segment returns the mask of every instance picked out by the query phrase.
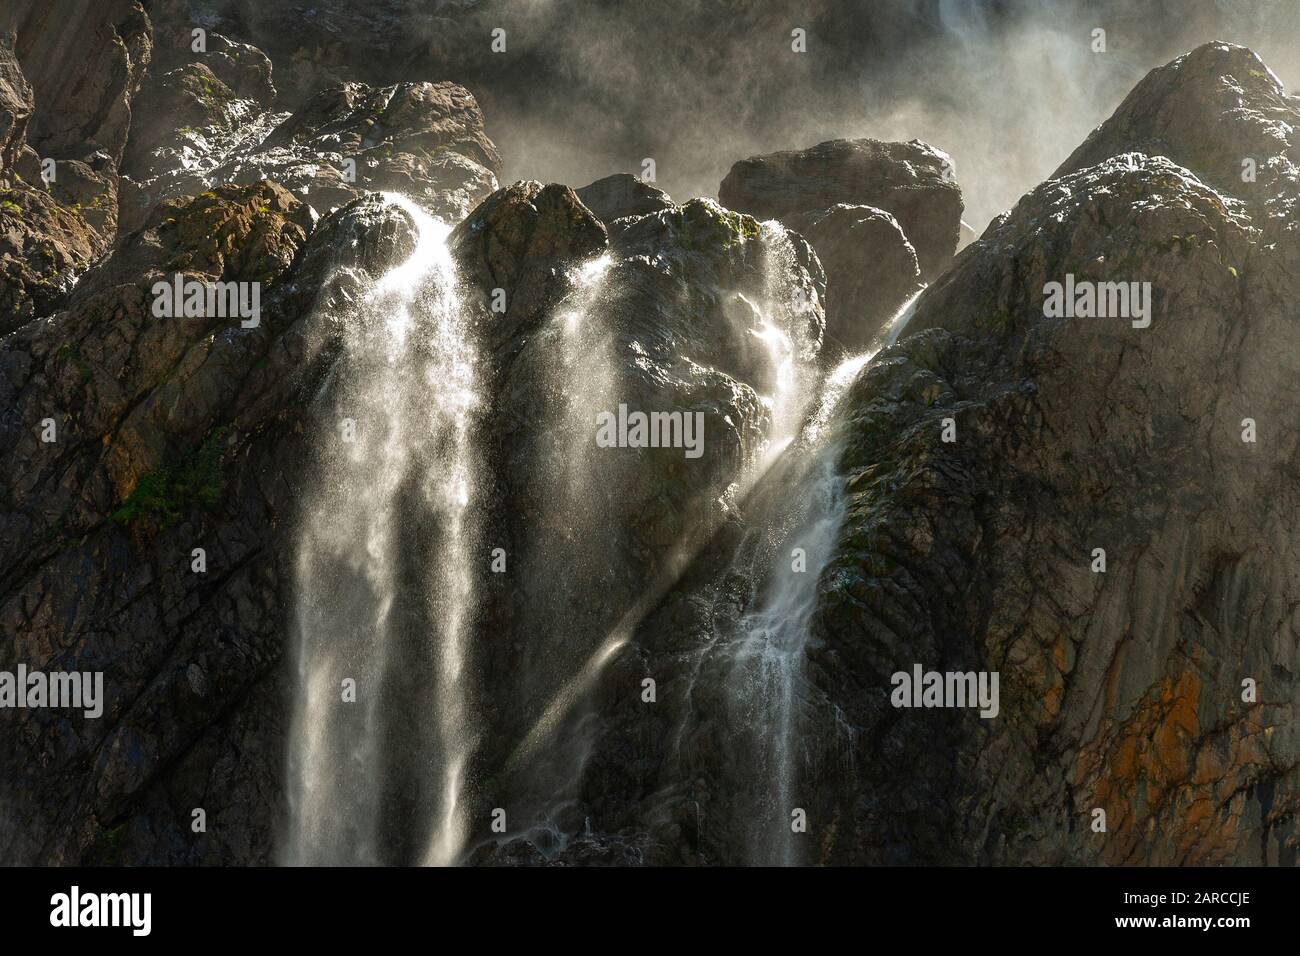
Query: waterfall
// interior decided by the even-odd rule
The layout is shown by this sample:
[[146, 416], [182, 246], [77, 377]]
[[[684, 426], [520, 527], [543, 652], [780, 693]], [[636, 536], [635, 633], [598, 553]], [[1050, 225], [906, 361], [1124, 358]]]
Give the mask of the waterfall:
[[[294, 584], [296, 633], [294, 702], [288, 772], [289, 821], [284, 860], [294, 864], [455, 863], [468, 830], [463, 801], [467, 763], [475, 745], [468, 638], [474, 606], [472, 564], [480, 558], [473, 507], [477, 480], [474, 429], [482, 402], [477, 361], [447, 242], [450, 229], [401, 196], [385, 196], [415, 223], [418, 239], [411, 257], [376, 280], [354, 313], [338, 321], [341, 351], [314, 405], [318, 458], [302, 500]], [[355, 681], [355, 700], [347, 700], [346, 681]]]
[[[568, 293], [552, 309], [510, 371], [513, 379], [537, 383], [537, 401], [530, 403], [530, 437], [511, 452], [527, 464], [514, 487], [516, 500], [534, 503], [512, 515], [522, 519], [514, 562], [519, 603], [514, 620], [517, 631], [531, 635], [521, 648], [511, 676], [511, 691], [519, 703], [515, 715], [526, 719], [507, 728], [508, 751], [520, 753], [494, 776], [510, 793], [511, 817], [540, 847], [563, 847], [566, 830], [557, 820], [573, 807], [578, 774], [590, 742], [584, 734], [570, 733], [557, 739], [550, 736], [573, 705], [581, 700], [613, 650], [597, 651], [606, 621], [578, 611], [572, 592], [583, 586], [618, 590], [607, 555], [617, 537], [618, 520], [600, 489], [610, 453], [593, 445], [593, 427], [598, 412], [617, 407], [620, 397], [617, 369], [618, 343], [605, 298], [607, 281], [614, 265], [613, 255], [604, 253], [568, 268]], [[526, 759], [544, 743], [538, 760]], [[613, 613], [602, 606], [595, 613]]]
[[787, 444], [769, 476], [767, 492], [757, 503], [758, 526], [754, 560], [759, 564], [752, 608], [741, 617], [725, 652], [729, 657], [732, 717], [749, 741], [753, 796], [745, 826], [750, 862], [761, 865], [793, 865], [801, 861], [790, 814], [802, 805], [798, 787], [802, 722], [812, 717], [806, 705], [804, 665], [812, 618], [816, 609], [819, 578], [833, 554], [844, 513], [844, 480], [837, 469], [841, 449], [835, 415], [849, 387], [880, 350], [894, 344], [914, 313], [919, 292], [900, 308], [867, 352], [845, 359], [825, 377], [817, 400], [796, 439]]
[[[635, 342], [620, 341], [617, 327], [608, 320], [607, 284], [617, 284], [618, 270], [607, 253], [580, 266], [573, 274], [573, 292], [537, 338], [560, 413], [550, 430], [558, 457], [542, 451], [538, 473], [559, 476], [544, 483], [545, 513], [563, 516], [564, 542], [534, 532], [549, 568], [560, 567], [558, 595], [565, 609], [573, 606], [563, 598], [574, 578], [598, 583], [606, 565], [601, 543], [616, 533], [615, 516], [599, 513], [593, 491], [610, 482], [606, 453], [592, 449], [593, 412], [616, 407], [621, 399], [619, 369], [638, 360]], [[753, 448], [728, 494], [742, 499], [798, 433], [807, 408], [815, 375], [817, 342], [813, 338], [811, 287], [796, 295], [801, 270], [791, 238], [779, 221], [762, 222], [757, 253], [762, 285], [747, 290], [755, 301], [740, 295], [741, 306], [725, 313], [746, 360], [745, 377], [753, 376], [770, 423], [762, 446]], [[544, 767], [550, 810], [545, 814], [547, 827], [570, 800], [586, 757], [589, 741], [570, 724], [562, 740], [557, 733], [596, 683], [605, 667], [634, 637], [636, 628], [678, 581], [716, 530], [716, 524], [705, 522], [691, 528], [662, 555], [654, 574], [647, 577], [629, 608], [593, 636], [569, 612], [563, 623], [569, 645], [584, 649], [582, 659], [566, 659], [559, 683], [545, 691], [546, 705], [510, 753], [507, 771], [530, 764]], [[537, 825], [528, 834], [540, 839]]]
[[[411, 256], [372, 283], [353, 311], [334, 320], [339, 352], [309, 411], [317, 456], [303, 495], [294, 572], [294, 703], [288, 764], [288, 825], [282, 859], [291, 864], [457, 863], [466, 851], [470, 759], [483, 760], [471, 640], [479, 609], [473, 568], [487, 557], [488, 475], [479, 475], [483, 374], [448, 245], [449, 229], [400, 196], [387, 197], [413, 219], [419, 239]], [[522, 715], [492, 747], [508, 758], [475, 799], [494, 798], [507, 777], [513, 822], [562, 846], [591, 741], [569, 720], [605, 667], [709, 541], [716, 525], [704, 520], [677, 541], [626, 607], [606, 606], [575, 618], [568, 595], [575, 579], [598, 587], [610, 565], [601, 549], [616, 517], [602, 494], [614, 477], [591, 442], [594, 414], [621, 401], [627, 342], [609, 310], [618, 267], [607, 254], [575, 267], [567, 295], [511, 370], [514, 380], [542, 383], [547, 398], [524, 454], [522, 545], [512, 561], [525, 598], [514, 625], [530, 635], [514, 671]], [[767, 413], [767, 435], [734, 477], [734, 501], [753, 497], [750, 519], [760, 544], [745, 553], [755, 585], [748, 608], [724, 647], [737, 722], [750, 730], [754, 779], [767, 787], [750, 845], [758, 862], [791, 863], [797, 858], [788, 835], [788, 808], [796, 806], [802, 667], [819, 576], [833, 549], [844, 506], [832, 425], [839, 399], [870, 356], [849, 360], [815, 387], [817, 340], [793, 244], [779, 224], [765, 223], [760, 236], [764, 287], [729, 316]], [[910, 302], [881, 337], [891, 343], [910, 314]], [[806, 554], [806, 568], [791, 574], [790, 548]]]
[[865, 363], [863, 356], [846, 360], [828, 379], [822, 401], [798, 440], [787, 448], [777, 471], [783, 492], [766, 515], [759, 552], [769, 563], [759, 574], [758, 600], [736, 625], [736, 634], [729, 647], [734, 724], [744, 729], [750, 744], [756, 805], [746, 809], [751, 863], [789, 866], [797, 861], [790, 814], [800, 804], [795, 789], [803, 663], [811, 618], [816, 606], [818, 576], [831, 557], [843, 514], [842, 480], [837, 470], [838, 447], [828, 436], [830, 417], [841, 393]]
[[799, 272], [797, 255], [787, 230], [779, 221], [770, 220], [761, 224], [765, 302], [760, 326], [750, 332], [763, 343], [767, 351], [770, 374], [769, 387], [763, 401], [771, 415], [771, 427], [760, 470], [770, 465], [777, 454], [795, 438], [808, 405], [808, 397], [815, 383], [817, 350], [809, 338], [808, 313], [813, 307], [808, 297], [792, 298], [796, 291], [802, 296], [806, 290], [791, 281]]

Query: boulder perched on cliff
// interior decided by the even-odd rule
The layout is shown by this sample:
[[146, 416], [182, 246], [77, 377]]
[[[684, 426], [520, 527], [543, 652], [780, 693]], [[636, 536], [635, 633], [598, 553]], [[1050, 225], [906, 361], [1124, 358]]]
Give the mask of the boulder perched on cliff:
[[901, 143], [859, 139], [828, 141], [803, 150], [786, 151], [745, 159], [734, 164], [719, 188], [719, 201], [725, 206], [761, 219], [779, 219], [824, 210], [841, 203], [879, 208], [894, 215], [917, 254], [923, 281], [931, 281], [948, 266], [958, 243], [963, 206], [961, 192], [954, 179], [951, 160], [945, 153], [919, 141]]
[[667, 194], [637, 177], [625, 172], [605, 177], [577, 190], [578, 198], [605, 223], [627, 216], [638, 216], [670, 208], [674, 205]]
[[479, 290], [485, 301], [501, 289], [505, 300], [485, 324], [484, 339], [493, 350], [509, 345], [522, 332], [531, 332], [569, 287], [571, 279], [566, 271], [599, 254], [606, 245], [606, 230], [578, 200], [570, 188], [557, 184], [543, 185], [533, 181], [524, 181], [499, 190], [487, 198], [454, 231], [450, 242], [461, 265], [461, 275], [469, 287]]
[[867, 349], [898, 310], [922, 288], [917, 255], [896, 219], [887, 212], [867, 206], [835, 205], [828, 209], [789, 217], [785, 223], [809, 241], [816, 252], [826, 274], [827, 299], [826, 306], [827, 337], [843, 351], [857, 354]]

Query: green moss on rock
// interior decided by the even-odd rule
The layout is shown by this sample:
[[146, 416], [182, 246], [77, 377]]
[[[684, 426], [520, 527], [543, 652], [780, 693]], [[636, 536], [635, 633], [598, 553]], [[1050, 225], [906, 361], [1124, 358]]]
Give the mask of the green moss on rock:
[[175, 465], [144, 475], [111, 518], [120, 524], [130, 525], [142, 520], [150, 520], [166, 528], [195, 508], [211, 509], [219, 502], [222, 483], [221, 462], [223, 441], [229, 429], [223, 425], [211, 433], [197, 450]]

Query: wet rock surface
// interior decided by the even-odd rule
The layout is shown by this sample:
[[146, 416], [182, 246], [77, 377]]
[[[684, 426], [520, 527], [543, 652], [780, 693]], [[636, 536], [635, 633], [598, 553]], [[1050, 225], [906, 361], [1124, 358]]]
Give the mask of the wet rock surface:
[[898, 310], [923, 288], [917, 254], [896, 219], [887, 212], [867, 206], [836, 205], [826, 210], [789, 217], [787, 224], [811, 243], [826, 273], [827, 299], [827, 335], [844, 353], [855, 354], [865, 351]]
[[397, 191], [416, 199], [441, 218], [456, 222], [495, 187], [499, 158], [483, 129], [483, 118], [472, 96], [454, 83], [407, 83], [381, 89], [352, 84], [324, 90], [292, 114], [264, 112], [256, 101], [239, 98], [199, 62], [164, 75], [153, 95], [189, 104], [189, 112], [171, 106], [171, 113], [193, 114], [193, 122], [153, 139], [135, 141], [128, 171], [136, 182], [138, 215], [160, 199], [223, 183], [250, 183], [270, 178], [299, 196], [322, 215], [370, 191]]
[[[494, 408], [485, 440], [493, 467], [493, 521], [488, 537], [513, 557], [510, 579], [483, 575], [484, 630], [530, 637], [481, 647], [488, 728], [479, 757], [482, 777], [496, 781], [498, 791], [483, 798], [510, 801], [522, 820], [555, 804], [556, 792], [572, 785], [586, 732], [552, 734], [552, 702], [566, 699], [568, 683], [603, 656], [633, 620], [646, 611], [729, 513], [732, 486], [758, 457], [774, 429], [774, 409], [763, 400], [775, 387], [772, 358], [753, 334], [761, 328], [760, 303], [809, 365], [821, 348], [821, 272], [806, 243], [703, 200], [615, 220], [610, 236], [570, 189], [524, 182], [490, 197], [452, 237], [468, 284], [484, 297], [482, 320], [492, 356]], [[594, 443], [600, 416], [630, 412], [673, 415], [702, 423], [695, 452], [684, 446], [611, 448]], [[503, 288], [509, 307], [498, 315], [490, 311], [491, 290]]]
[[[357, 51], [387, 51], [400, 4], [370, 9], [356, 45], [330, 38], [354, 14], [331, 2], [281, 37], [287, 4], [222, 4], [211, 25], [255, 35], [275, 58], [211, 29], [206, 53], [185, 52], [188, 16], [174, 3], [56, 1], [8, 10], [14, 53], [0, 40], [0, 471], [0, 666], [104, 672], [104, 716], [45, 709], [0, 714], [0, 858], [19, 863], [270, 863], [284, 819], [295, 514], [313, 454], [304, 420], [320, 410], [347, 323], [372, 282], [419, 247], [417, 222], [373, 191], [396, 190], [445, 220], [492, 407], [476, 423], [485, 473], [483, 542], [509, 554], [509, 577], [476, 570], [475, 702], [483, 724], [472, 764], [474, 825], [464, 862], [492, 866], [750, 863], [763, 795], [745, 727], [771, 725], [735, 705], [734, 632], [754, 610], [802, 511], [780, 505], [810, 465], [801, 436], [781, 455], [770, 438], [795, 433], [829, 359], [869, 347], [881, 325], [927, 280], [903, 339], [877, 356], [847, 390], [835, 422], [844, 511], [807, 610], [811, 635], [789, 706], [798, 744], [789, 794], [810, 820], [797, 863], [1296, 864], [1300, 784], [1297, 661], [1300, 476], [1296, 104], [1250, 51], [1212, 43], [1153, 73], [1057, 172], [955, 257], [963, 203], [938, 151], [924, 145], [842, 140], [738, 163], [715, 202], [674, 202], [634, 176], [615, 175], [578, 189], [525, 181], [497, 190], [499, 159], [474, 96], [456, 83], [358, 76]], [[931, 670], [998, 670], [1000, 714], [892, 708], [889, 677], [918, 663]], [[600, 415], [625, 406], [706, 420], [700, 457], [681, 447], [610, 450], [592, 441]], [[176, 278], [259, 283], [260, 318], [158, 316], [154, 285]], [[1068, 275], [1080, 282], [1150, 282], [1149, 318], [1048, 316], [1043, 287]], [[487, 811], [505, 801], [518, 825], [503, 837], [489, 831]], [[1089, 829], [1097, 808], [1108, 814], [1106, 840]], [[206, 810], [207, 833], [190, 829], [194, 808]]]
[[[1296, 385], [1295, 240], [1274, 218], [1209, 186], [1187, 151], [1175, 159], [1125, 152], [1043, 184], [998, 222], [920, 299], [904, 339], [870, 364], [846, 396], [841, 467], [846, 477], [846, 511], [833, 557], [819, 579], [806, 676], [795, 705], [803, 731], [791, 801], [820, 823], [798, 859], [831, 864], [1296, 863], [1300, 743], [1295, 720], [1297, 666], [1295, 490], [1300, 448], [1291, 412]], [[725, 669], [712, 662], [750, 603], [743, 522], [723, 528], [613, 662], [591, 709], [598, 726], [574, 815], [636, 847], [652, 863], [744, 862], [751, 768], [728, 729]], [[918, 665], [938, 671], [999, 671], [1001, 711], [989, 720], [972, 709], [902, 710], [891, 705], [892, 675]], [[1130, 316], [1055, 318], [1044, 315], [1044, 287], [1069, 273], [1079, 281], [1150, 282], [1150, 322]], [[644, 675], [655, 675], [663, 704], [647, 708], [639, 694]], [[1274, 423], [1267, 438], [1243, 442], [1246, 420]], [[538, 836], [530, 845], [561, 861], [567, 851]], [[1098, 808], [1108, 815], [1106, 836], [1092, 830]], [[1250, 696], [1246, 678], [1273, 691]]]

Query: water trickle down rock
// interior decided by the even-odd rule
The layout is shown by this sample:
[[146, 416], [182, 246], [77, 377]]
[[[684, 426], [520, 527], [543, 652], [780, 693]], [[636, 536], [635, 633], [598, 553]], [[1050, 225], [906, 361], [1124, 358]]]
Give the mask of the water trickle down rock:
[[[1294, 863], [1300, 803], [1300, 732], [1296, 724], [1299, 429], [1295, 422], [1300, 347], [1295, 230], [1268, 212], [1295, 201], [1295, 180], [1280, 175], [1262, 201], [1240, 202], [1203, 182], [1195, 162], [1246, 140], [1261, 110], [1281, 107], [1266, 81], [1257, 97], [1202, 111], [1192, 153], [1164, 139], [1167, 158], [1124, 152], [1126, 139], [1104, 124], [1095, 138], [1122, 152], [1049, 181], [1027, 195], [918, 300], [907, 336], [868, 365], [843, 402], [845, 511], [833, 554], [818, 582], [804, 684], [792, 706], [801, 717], [791, 803], [806, 810], [810, 826], [802, 860], [829, 863]], [[747, 858], [749, 761], [738, 759], [724, 671], [690, 664], [734, 629], [753, 601], [750, 578], [730, 572], [747, 539], [741, 525], [725, 527], [609, 668], [591, 710], [600, 716], [576, 811], [587, 816], [606, 857], [669, 863], [739, 862]], [[920, 662], [929, 670], [1001, 672], [1000, 714], [988, 721], [971, 709], [897, 710], [890, 705], [891, 674]], [[1043, 286], [1069, 272], [1082, 280], [1149, 281], [1155, 298], [1151, 326], [1135, 329], [1130, 318], [1048, 319]], [[1215, 65], [1254, 57], [1210, 47], [1151, 75], [1145, 85], [1181, 102], [1219, 102], [1213, 91], [1239, 88]], [[655, 675], [662, 704], [647, 708], [637, 697], [642, 676]], [[1285, 172], [1293, 145], [1287, 137], [1260, 161]], [[1244, 417], [1269, 423], [1267, 440], [1242, 442]], [[1252, 704], [1241, 697], [1247, 676], [1272, 689]], [[1094, 808], [1107, 810], [1109, 833], [1091, 832]], [[1107, 549], [1107, 573], [1090, 571], [1095, 546]], [[957, 442], [940, 440], [946, 418], [956, 421]], [[1142, 101], [1156, 117], [1170, 112], [1162, 102]]]

